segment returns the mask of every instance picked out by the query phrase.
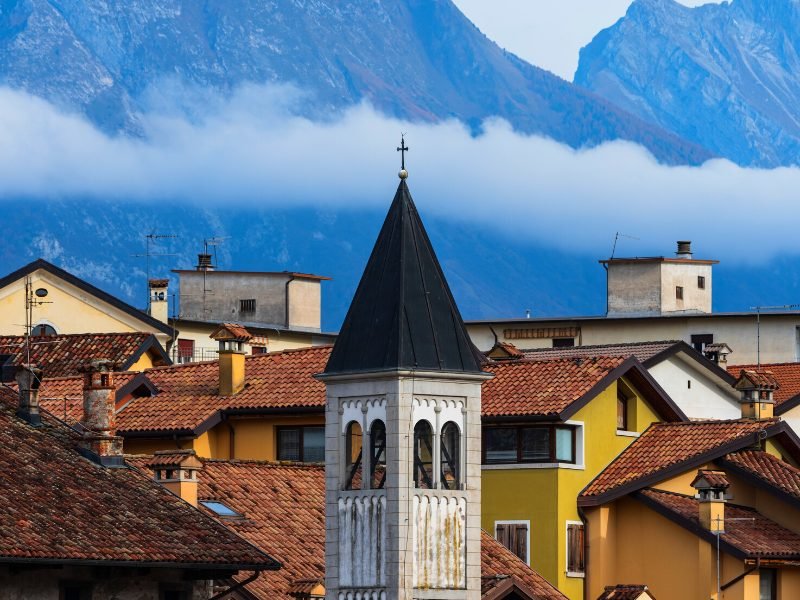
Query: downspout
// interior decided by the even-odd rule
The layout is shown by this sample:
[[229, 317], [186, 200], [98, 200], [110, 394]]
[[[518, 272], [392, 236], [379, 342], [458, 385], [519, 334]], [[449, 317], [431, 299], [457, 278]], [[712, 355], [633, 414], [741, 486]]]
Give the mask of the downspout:
[[748, 575], [757, 570], [760, 569], [760, 558], [756, 558], [756, 564], [725, 584], [721, 585], [720, 590], [723, 591], [737, 583]]
[[289, 285], [296, 279], [294, 275], [290, 275], [285, 285], [285, 328], [288, 330], [290, 327], [290, 317], [289, 294]]
[[577, 507], [579, 517], [583, 524], [584, 530], [584, 566], [583, 589], [583, 599], [589, 599], [588, 592], [589, 585], [588, 577], [589, 553], [590, 547], [588, 541], [588, 523], [584, 509], [580, 506]]
[[217, 594], [210, 598], [209, 600], [220, 600], [224, 598], [230, 594], [243, 588], [250, 583], [257, 579], [261, 573], [261, 571], [254, 571], [253, 575], [244, 580]]

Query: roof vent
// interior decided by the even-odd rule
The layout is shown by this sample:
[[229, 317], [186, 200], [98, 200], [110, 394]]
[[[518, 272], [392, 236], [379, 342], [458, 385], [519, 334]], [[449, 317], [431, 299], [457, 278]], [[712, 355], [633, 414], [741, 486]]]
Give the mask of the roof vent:
[[199, 253], [198, 256], [198, 263], [196, 267], [197, 271], [209, 271], [215, 268], [212, 262], [212, 255], [207, 253]]
[[685, 259], [692, 259], [691, 241], [677, 241], [677, 250], [676, 254], [678, 258]]

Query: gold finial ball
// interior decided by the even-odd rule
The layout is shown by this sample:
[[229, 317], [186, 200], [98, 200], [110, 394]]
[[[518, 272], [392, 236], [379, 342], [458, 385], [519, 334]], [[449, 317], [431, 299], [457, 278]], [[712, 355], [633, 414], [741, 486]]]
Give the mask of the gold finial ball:
[[407, 170], [403, 169], [401, 169], [398, 174], [399, 178], [402, 180], [403, 180], [407, 179], [408, 175], [408, 174]]

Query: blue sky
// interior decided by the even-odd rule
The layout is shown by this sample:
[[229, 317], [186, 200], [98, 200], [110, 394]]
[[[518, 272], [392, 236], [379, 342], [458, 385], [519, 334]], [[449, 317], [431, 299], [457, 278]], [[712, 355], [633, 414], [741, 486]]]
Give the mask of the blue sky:
[[[454, 0], [455, 4], [489, 37], [508, 50], [533, 63], [571, 81], [577, 66], [579, 50], [591, 40], [598, 31], [611, 25], [625, 13], [632, 0]], [[709, 0], [679, 0], [683, 5], [694, 6], [709, 3]]]

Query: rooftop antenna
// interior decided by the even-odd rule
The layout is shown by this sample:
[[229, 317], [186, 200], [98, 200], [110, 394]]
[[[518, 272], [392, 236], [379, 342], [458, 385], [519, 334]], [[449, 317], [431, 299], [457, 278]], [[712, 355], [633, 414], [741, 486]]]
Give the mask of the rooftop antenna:
[[41, 305], [53, 303], [50, 301], [43, 300], [48, 294], [48, 290], [42, 287], [34, 290], [31, 275], [25, 277], [25, 334], [24, 338], [26, 357], [26, 364], [30, 365], [31, 357], [31, 343], [30, 338], [32, 334], [33, 326], [33, 308]]
[[607, 263], [602, 263], [603, 267], [606, 271], [607, 284], [606, 305], [606, 315], [608, 315], [609, 304], [608, 303], [608, 271], [610, 262], [614, 260], [615, 255], [617, 246], [620, 238], [632, 239], [630, 240], [640, 241], [640, 238], [621, 233], [622, 232], [617, 231], [615, 235], [614, 242], [612, 247], [612, 251], [609, 259]]
[[757, 369], [760, 369], [760, 316], [762, 311], [767, 310], [788, 310], [800, 308], [800, 304], [786, 304], [788, 305], [770, 306], [760, 306], [750, 307], [750, 310], [755, 310], [757, 318]]
[[[218, 263], [217, 254], [217, 247], [222, 244], [225, 240], [230, 239], [231, 236], [216, 236], [209, 238], [204, 238], [203, 242], [204, 254], [209, 257], [209, 247], [213, 248], [213, 254], [214, 258], [210, 268], [215, 268]], [[202, 309], [203, 318], [205, 318], [208, 309], [206, 307], [206, 293], [213, 293], [213, 291], [207, 287], [207, 274], [209, 269], [205, 268], [202, 269], [203, 275]]]
[[145, 285], [147, 293], [147, 309], [149, 313], [151, 302], [149, 287], [150, 275], [150, 261], [151, 257], [177, 256], [173, 253], [153, 253], [151, 250], [151, 245], [162, 239], [173, 239], [179, 237], [172, 234], [159, 234], [155, 232], [150, 233], [145, 235], [145, 240], [146, 250], [144, 254], [133, 254], [132, 257], [142, 257], [146, 258], [146, 280]]

